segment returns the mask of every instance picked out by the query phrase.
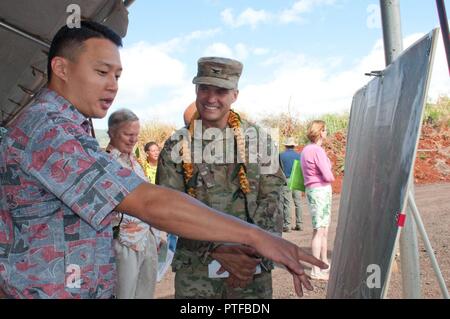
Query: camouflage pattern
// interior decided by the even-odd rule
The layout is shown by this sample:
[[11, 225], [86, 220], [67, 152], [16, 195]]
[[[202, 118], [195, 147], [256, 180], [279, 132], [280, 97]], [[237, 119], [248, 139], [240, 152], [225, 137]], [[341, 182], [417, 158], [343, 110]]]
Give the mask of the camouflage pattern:
[[198, 60], [198, 71], [197, 75], [193, 80], [193, 84], [204, 84], [229, 89], [237, 89], [239, 78], [242, 73], [243, 67], [242, 63], [236, 60], [226, 58], [212, 57], [205, 57]]
[[179, 269], [176, 273], [175, 278], [175, 298], [178, 299], [272, 299], [272, 278], [270, 272], [263, 272], [254, 276], [254, 281], [244, 288], [231, 288], [225, 284], [224, 279], [218, 278], [211, 279], [204, 275], [207, 271], [207, 266], [202, 265], [196, 268], [188, 267]]
[[[246, 168], [251, 190], [247, 195], [248, 217], [246, 211], [245, 198], [240, 189], [238, 174], [239, 166], [236, 162], [236, 153], [233, 147], [234, 163], [227, 164], [223, 158], [218, 157], [211, 162], [215, 164], [205, 164], [212, 177], [212, 182], [198, 173], [200, 164], [194, 164], [194, 175], [192, 179], [196, 184], [197, 199], [209, 206], [221, 211], [253, 223], [264, 229], [281, 236], [283, 219], [279, 203], [280, 194], [283, 185], [286, 185], [286, 179], [280, 167], [272, 174], [261, 174], [261, 163], [247, 163]], [[206, 288], [206, 282], [213, 286], [219, 297], [223, 295], [225, 279], [208, 279], [207, 265], [212, 261], [210, 254], [220, 243], [190, 240], [180, 237], [172, 266], [177, 273], [176, 280], [177, 295], [181, 297], [180, 287], [184, 287], [183, 291], [189, 297], [202, 295], [211, 297], [210, 288]], [[183, 192], [187, 189], [184, 182], [182, 164], [176, 164], [170, 155], [180, 141], [171, 138], [167, 140], [160, 154], [157, 172], [156, 184], [166, 186]], [[223, 147], [225, 155], [227, 152], [227, 145], [233, 145], [234, 138], [232, 134], [227, 136], [223, 130], [223, 138], [203, 138], [195, 136], [192, 144], [202, 145], [202, 149]], [[264, 271], [270, 279], [270, 270], [273, 269], [273, 264], [267, 260], [263, 260]], [[254, 127], [260, 133], [260, 128], [243, 120], [241, 126], [244, 131], [250, 127]], [[263, 280], [264, 291], [271, 291], [271, 280]], [[253, 297], [259, 296], [255, 287]], [[247, 298], [253, 295], [246, 292]], [[175, 132], [174, 136], [179, 136], [179, 132]], [[194, 146], [190, 148], [193, 153]], [[216, 286], [220, 284], [221, 288]]]

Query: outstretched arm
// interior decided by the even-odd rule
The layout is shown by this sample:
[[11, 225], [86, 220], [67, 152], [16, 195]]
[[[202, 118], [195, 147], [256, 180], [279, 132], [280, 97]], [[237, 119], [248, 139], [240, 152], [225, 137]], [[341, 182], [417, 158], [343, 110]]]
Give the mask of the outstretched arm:
[[117, 211], [124, 211], [162, 230], [171, 232], [190, 239], [240, 243], [249, 244], [246, 232], [250, 231], [256, 227], [249, 225], [241, 220], [220, 212], [209, 207], [197, 200], [183, 193], [168, 188], [147, 183], [142, 183], [129, 194], [125, 198], [116, 208]]
[[242, 243], [255, 248], [259, 254], [285, 266], [293, 274], [295, 288], [298, 295], [303, 296], [303, 287], [313, 289], [300, 261], [304, 261], [323, 269], [328, 268], [326, 264], [303, 251], [297, 246], [258, 227], [247, 223], [239, 219], [210, 208], [197, 200], [185, 194], [160, 186], [143, 183], [133, 191], [117, 206], [116, 210], [126, 212], [140, 219], [153, 225], [159, 229], [173, 233], [196, 240], [201, 240]]

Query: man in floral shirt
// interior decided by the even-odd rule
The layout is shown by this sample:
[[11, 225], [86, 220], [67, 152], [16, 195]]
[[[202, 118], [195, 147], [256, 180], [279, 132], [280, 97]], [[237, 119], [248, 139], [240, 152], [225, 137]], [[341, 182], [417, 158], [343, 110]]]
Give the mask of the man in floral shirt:
[[0, 144], [0, 286], [7, 296], [15, 298], [110, 298], [114, 296], [115, 270], [112, 243], [112, 210], [124, 211], [158, 228], [192, 239], [243, 243], [252, 246], [264, 256], [286, 265], [292, 272], [297, 293], [302, 295], [302, 287], [313, 289], [299, 259], [326, 268], [324, 264], [294, 245], [248, 224], [210, 209], [181, 193], [146, 183], [129, 169], [124, 168], [101, 150], [95, 139], [90, 136], [91, 129], [88, 118], [104, 118], [117, 93], [118, 82], [122, 69], [118, 47], [121, 46], [121, 38], [107, 28], [94, 22], [82, 22], [80, 28], [62, 27], [53, 39], [48, 58], [48, 88], [42, 90], [33, 103], [10, 125]]

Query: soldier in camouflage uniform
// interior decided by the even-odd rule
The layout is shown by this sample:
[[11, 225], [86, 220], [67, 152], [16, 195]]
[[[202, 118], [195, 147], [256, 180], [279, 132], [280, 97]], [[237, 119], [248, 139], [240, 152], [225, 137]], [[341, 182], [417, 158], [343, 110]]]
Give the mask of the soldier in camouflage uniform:
[[[178, 151], [180, 143], [177, 137], [184, 132], [178, 131], [166, 142], [160, 155], [157, 172], [157, 183], [187, 193], [213, 208], [255, 224], [272, 233], [281, 235], [283, 219], [279, 203], [280, 193], [286, 182], [284, 174], [278, 164], [278, 154], [272, 157], [277, 161], [270, 163], [272, 167], [266, 173], [261, 162], [262, 154], [248, 146], [256, 145], [264, 132], [257, 126], [242, 119], [229, 108], [238, 96], [237, 84], [242, 70], [242, 64], [234, 60], [222, 58], [201, 58], [198, 62], [198, 73], [193, 82], [196, 86], [196, 105], [198, 112], [191, 123], [196, 119], [194, 134], [190, 135], [191, 149]], [[175, 298], [272, 298], [272, 282], [271, 273], [273, 263], [258, 256], [251, 247], [212, 242], [198, 241], [180, 238], [172, 266], [175, 273]], [[258, 161], [251, 161], [248, 152], [244, 165], [239, 160], [239, 143], [237, 135], [229, 134], [232, 115], [248, 139], [240, 140]], [[222, 265], [217, 274], [228, 270], [228, 278], [215, 278], [208, 273], [208, 266], [215, 259]], [[185, 156], [182, 162], [173, 158], [187, 152], [192, 156], [192, 176], [186, 176]], [[198, 152], [201, 144], [201, 160], [196, 159], [195, 148]], [[215, 134], [208, 134], [208, 128], [215, 128]], [[267, 147], [274, 151], [273, 144], [268, 140]], [[242, 181], [243, 168], [248, 184]], [[257, 267], [262, 269], [261, 273], [255, 273]], [[250, 131], [257, 134], [245, 134]]]

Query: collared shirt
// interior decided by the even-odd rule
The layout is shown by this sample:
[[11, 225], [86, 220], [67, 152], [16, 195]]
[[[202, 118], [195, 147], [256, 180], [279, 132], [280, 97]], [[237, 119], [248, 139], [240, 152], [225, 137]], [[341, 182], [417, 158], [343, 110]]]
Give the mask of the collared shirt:
[[295, 151], [296, 150], [291, 149], [287, 149], [287, 150], [280, 154], [280, 159], [282, 163], [282, 167], [285, 174], [286, 178], [290, 178], [291, 173], [293, 164], [295, 160], [299, 160], [300, 162], [300, 154]]
[[[120, 224], [120, 229], [119, 242], [124, 245], [136, 251], [144, 251], [148, 242], [149, 225], [139, 219], [129, 215], [128, 216], [125, 211], [122, 219], [121, 216], [116, 216], [115, 224]], [[116, 148], [109, 144], [106, 151], [123, 166], [133, 171], [146, 182], [148, 180], [136, 158], [131, 154], [122, 153]]]
[[113, 295], [115, 283], [115, 263], [112, 245], [112, 211], [127, 195], [144, 181], [128, 169], [124, 168], [99, 148], [97, 141], [88, 134], [82, 126], [87, 120], [72, 104], [51, 90], [44, 89], [29, 108], [14, 121], [0, 145], [0, 285], [9, 296], [16, 298], [109, 298]]

